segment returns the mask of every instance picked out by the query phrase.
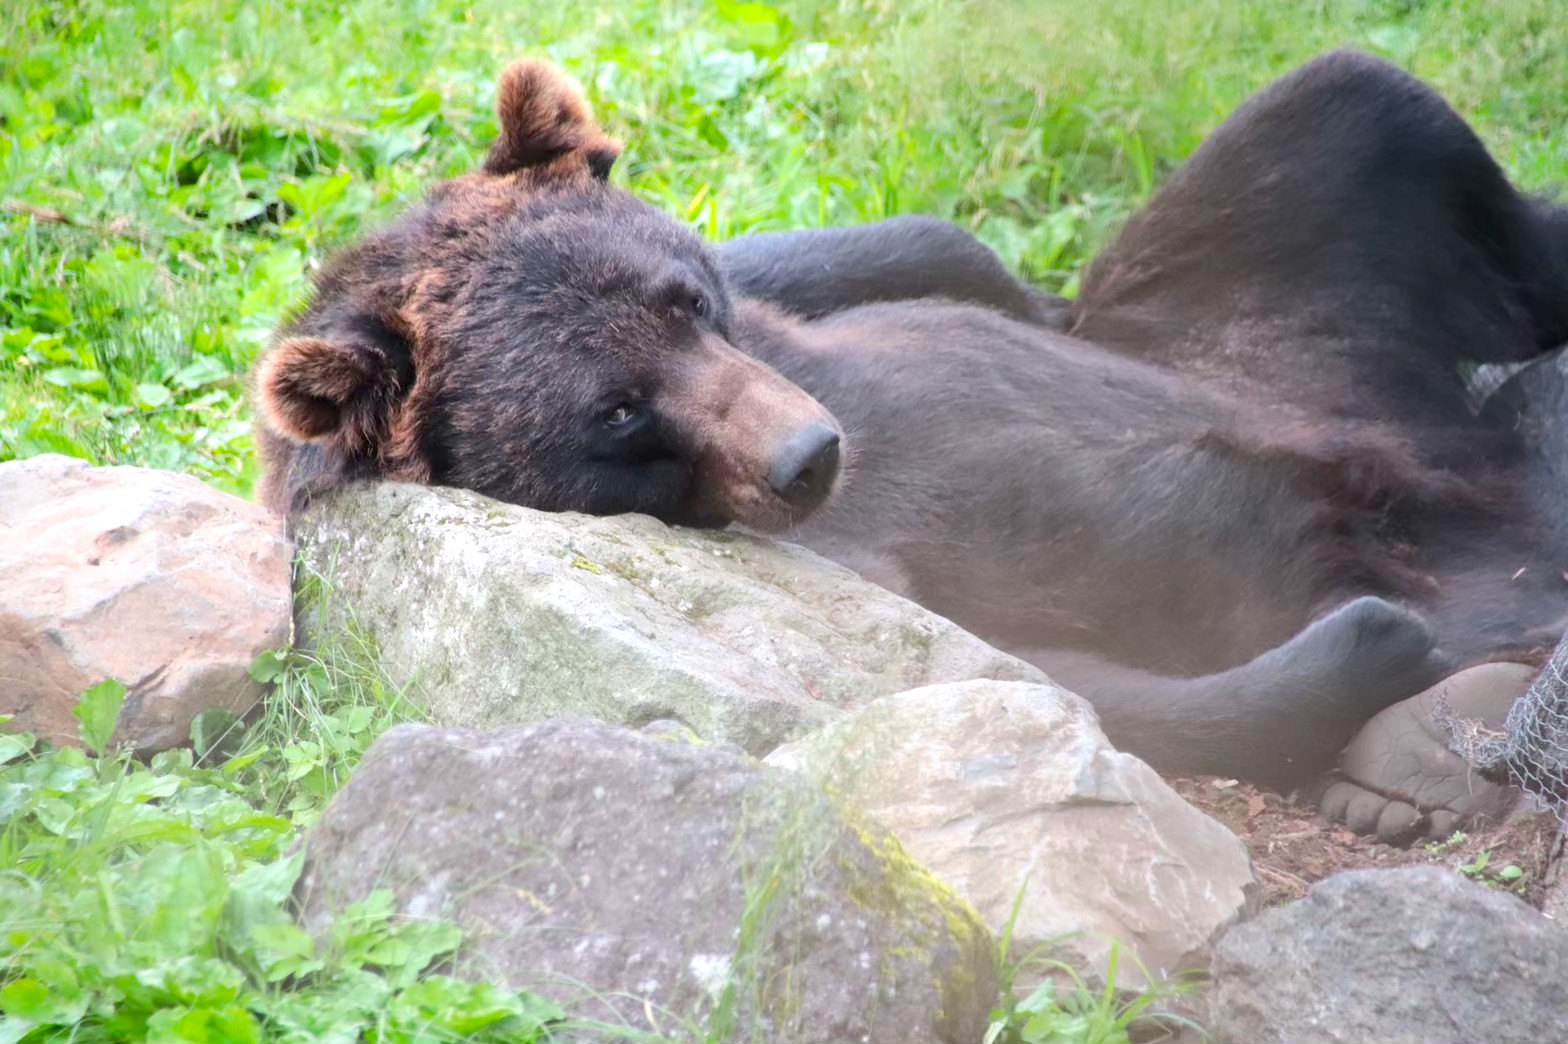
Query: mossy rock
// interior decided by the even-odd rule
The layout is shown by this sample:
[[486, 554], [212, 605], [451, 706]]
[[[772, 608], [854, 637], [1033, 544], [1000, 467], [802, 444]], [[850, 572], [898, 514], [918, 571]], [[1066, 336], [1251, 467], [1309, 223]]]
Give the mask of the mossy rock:
[[546, 993], [580, 1016], [698, 1035], [698, 1039], [803, 1044], [973, 1044], [982, 1038], [997, 992], [995, 945], [977, 913], [906, 855], [895, 839], [793, 774], [765, 768], [741, 753], [650, 738], [617, 728], [583, 722], [534, 724], [490, 733], [401, 725], [379, 739], [311, 836], [299, 894], [307, 927], [321, 934], [334, 915], [378, 887], [390, 887], [406, 915], [452, 917], [466, 932], [458, 973]]
[[1037, 669], [993, 648], [959, 627], [800, 547], [741, 534], [672, 528], [644, 515], [602, 518], [531, 511], [463, 491], [378, 483], [344, 490], [318, 500], [294, 522], [304, 570], [327, 577], [326, 624], [354, 623], [376, 640], [391, 679], [414, 687], [436, 723], [486, 728], [575, 715], [635, 727], [663, 718], [683, 721], [708, 740], [732, 742], [757, 755], [878, 697], [931, 683], [981, 678], [1044, 680]]

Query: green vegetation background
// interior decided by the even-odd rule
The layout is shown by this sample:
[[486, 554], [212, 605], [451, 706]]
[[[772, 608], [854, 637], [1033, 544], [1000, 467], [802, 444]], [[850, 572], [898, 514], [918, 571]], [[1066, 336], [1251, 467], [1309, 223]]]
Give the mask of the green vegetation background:
[[[1072, 294], [1081, 264], [1244, 96], [1319, 51], [1346, 44], [1385, 54], [1436, 84], [1477, 127], [1517, 180], [1534, 191], [1568, 184], [1568, 21], [1563, 0], [828, 0], [773, 6], [735, 0], [624, 0], [617, 4], [434, 0], [0, 0], [0, 461], [46, 452], [189, 471], [225, 489], [248, 494], [257, 476], [245, 374], [277, 323], [304, 300], [310, 274], [334, 247], [394, 215], [434, 180], [472, 168], [492, 137], [494, 77], [515, 56], [549, 55], [580, 76], [608, 128], [629, 146], [615, 178], [713, 237], [929, 213], [964, 223], [1039, 284]], [[286, 901], [301, 866], [294, 845], [379, 731], [419, 713], [380, 673], [373, 645], [347, 632], [305, 651], [265, 654], [252, 672], [275, 689], [253, 721], [199, 719], [193, 746], [141, 764], [124, 755], [56, 749], [0, 727], [0, 1042], [536, 1041], [562, 1012], [538, 998], [428, 973], [459, 946], [455, 927], [396, 918], [384, 892], [350, 912], [328, 940], [312, 940], [292, 924]], [[1004, 998], [986, 1040], [1008, 1044], [1122, 1044], [1149, 997], [1125, 1002], [1107, 988]], [[93, 752], [106, 747], [125, 690], [108, 680], [82, 702], [82, 735]]]
[[541, 53], [562, 62], [585, 82], [606, 125], [629, 146], [616, 177], [633, 191], [720, 239], [753, 230], [856, 223], [899, 213], [931, 213], [964, 223], [1040, 284], [1072, 293], [1078, 269], [1131, 209], [1249, 92], [1326, 47], [1349, 44], [1385, 54], [1432, 81], [1474, 122], [1511, 172], [1530, 189], [1568, 183], [1568, 21], [1561, 0], [838, 0], [770, 6], [733, 0], [621, 0], [617, 3], [268, 0], [9, 0], [0, 16], [0, 461], [47, 452], [190, 471], [230, 491], [249, 492], [256, 470], [244, 375], [274, 326], [305, 298], [309, 274], [334, 246], [389, 218], [434, 180], [471, 168], [493, 134], [493, 79], [510, 58]]

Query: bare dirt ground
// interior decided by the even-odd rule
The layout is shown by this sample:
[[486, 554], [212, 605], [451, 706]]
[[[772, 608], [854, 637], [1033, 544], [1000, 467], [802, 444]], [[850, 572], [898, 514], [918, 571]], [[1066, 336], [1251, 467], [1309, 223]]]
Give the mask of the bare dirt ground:
[[1228, 827], [1246, 843], [1263, 887], [1263, 905], [1272, 906], [1302, 898], [1312, 883], [1342, 870], [1428, 864], [1445, 865], [1494, 887], [1512, 892], [1539, 909], [1544, 904], [1561, 852], [1557, 818], [1551, 814], [1522, 812], [1500, 824], [1473, 828], [1460, 839], [1398, 847], [1361, 836], [1319, 817], [1314, 809], [1242, 782], [1212, 777], [1193, 777], [1168, 780], [1185, 799]]

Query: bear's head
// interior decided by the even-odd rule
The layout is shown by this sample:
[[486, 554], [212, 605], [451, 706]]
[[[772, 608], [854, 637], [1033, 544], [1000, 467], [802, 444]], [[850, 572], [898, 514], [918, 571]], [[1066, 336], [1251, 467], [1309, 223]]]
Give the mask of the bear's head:
[[314, 300], [262, 359], [257, 375], [268, 503], [286, 511], [300, 492], [362, 476], [459, 486], [524, 506], [602, 514], [640, 511], [674, 523], [714, 526], [735, 522], [762, 530], [782, 530], [813, 512], [830, 494], [838, 474], [841, 431], [832, 415], [804, 391], [734, 346], [734, 308], [715, 256], [696, 235], [607, 181], [620, 148], [599, 131], [577, 86], [549, 64], [522, 61], [506, 70], [499, 88], [500, 134], [479, 171], [442, 185], [401, 221], [334, 259], [317, 281]]

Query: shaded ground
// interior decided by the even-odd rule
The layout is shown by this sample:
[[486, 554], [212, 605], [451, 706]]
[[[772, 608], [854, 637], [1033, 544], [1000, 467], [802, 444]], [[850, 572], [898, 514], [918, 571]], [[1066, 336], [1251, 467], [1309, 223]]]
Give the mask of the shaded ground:
[[1444, 842], [1418, 843], [1406, 849], [1380, 843], [1323, 820], [1311, 806], [1299, 805], [1282, 796], [1241, 782], [1211, 777], [1193, 777], [1168, 780], [1184, 798], [1231, 829], [1247, 844], [1264, 891], [1263, 904], [1271, 907], [1303, 897], [1312, 883], [1343, 870], [1437, 863], [1519, 896], [1536, 908], [1542, 907], [1561, 845], [1556, 817], [1546, 813], [1519, 813], [1497, 826], [1473, 829]]

